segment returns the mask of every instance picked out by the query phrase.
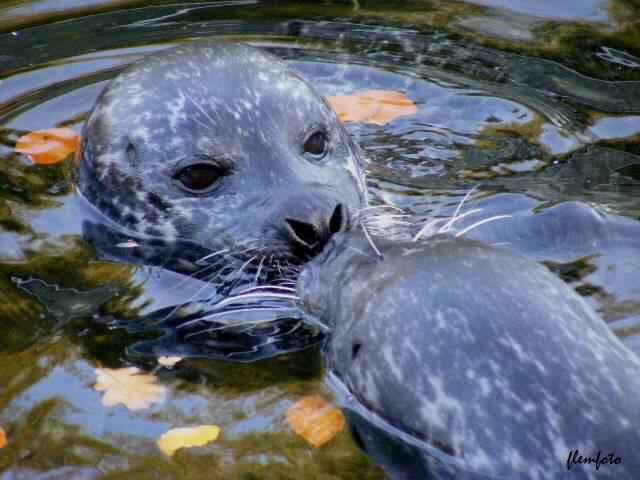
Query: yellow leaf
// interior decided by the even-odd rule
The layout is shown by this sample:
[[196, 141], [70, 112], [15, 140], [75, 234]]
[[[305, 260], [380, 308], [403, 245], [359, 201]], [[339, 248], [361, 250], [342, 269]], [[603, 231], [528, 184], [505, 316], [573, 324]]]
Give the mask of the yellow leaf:
[[0, 429], [0, 448], [4, 448], [7, 444], [7, 437], [5, 432], [1, 426]]
[[15, 147], [16, 151], [27, 156], [36, 164], [54, 164], [63, 160], [70, 154], [78, 150], [80, 140], [80, 136], [72, 130], [67, 128], [55, 128], [51, 129], [30, 132], [20, 137]]
[[294, 431], [308, 442], [315, 447], [319, 447], [332, 440], [344, 428], [345, 422], [343, 415], [339, 409], [332, 408], [330, 404], [320, 397], [316, 395], [306, 396], [297, 401], [286, 413], [286, 418], [289, 424]]
[[141, 371], [135, 367], [128, 367], [119, 369], [96, 369], [97, 378], [97, 382], [94, 387], [97, 391], [105, 391], [102, 400], [102, 404], [106, 406], [114, 406], [121, 403], [131, 410], [136, 410], [145, 409], [164, 400], [166, 391], [165, 387], [154, 383], [158, 378], [153, 375], [140, 373]]
[[160, 356], [158, 359], [158, 363], [163, 366], [166, 367], [172, 367], [174, 366], [184, 358], [177, 356]]
[[163, 434], [157, 441], [158, 446], [162, 452], [169, 456], [173, 455], [177, 450], [181, 448], [205, 445], [217, 439], [219, 435], [220, 429], [217, 425], [204, 425], [196, 427], [185, 427], [172, 429]]
[[403, 93], [394, 91], [374, 90], [370, 90], [358, 94], [342, 96], [334, 96], [328, 98], [329, 102], [338, 115], [342, 122], [363, 122], [378, 125], [385, 125], [398, 117], [417, 113], [417, 109], [414, 103]]

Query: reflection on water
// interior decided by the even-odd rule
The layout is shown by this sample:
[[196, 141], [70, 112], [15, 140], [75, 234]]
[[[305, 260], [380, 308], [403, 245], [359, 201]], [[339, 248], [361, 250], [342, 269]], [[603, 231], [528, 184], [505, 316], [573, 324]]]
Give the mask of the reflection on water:
[[[186, 343], [177, 338], [156, 339], [157, 314], [202, 291], [197, 279], [174, 287], [183, 278], [166, 270], [107, 261], [82, 239], [83, 206], [77, 202], [70, 182], [69, 164], [35, 168], [11, 149], [19, 136], [27, 131], [65, 125], [79, 131], [86, 114], [107, 81], [140, 56], [201, 36], [226, 36], [262, 46], [285, 58], [328, 96], [378, 89], [403, 91], [420, 110], [383, 127], [359, 124], [346, 125], [368, 155], [370, 201], [404, 208], [418, 227], [428, 218], [450, 215], [469, 188], [479, 186], [464, 208], [482, 208], [481, 216], [509, 214], [512, 218], [484, 225], [468, 235], [509, 248], [546, 264], [586, 298], [634, 349], [640, 329], [640, 67], [638, 5], [631, 1], [541, 2], [478, 0], [468, 2], [347, 2], [313, 5], [291, 2], [156, 2], [154, 7], [139, 1], [12, 1], [0, 6], [0, 164], [0, 422], [11, 442], [0, 458], [0, 471], [12, 478], [57, 475], [80, 478], [135, 477], [136, 472], [157, 471], [162, 478], [198, 478], [202, 471], [224, 478], [379, 478], [382, 474], [358, 450], [347, 433], [319, 450], [311, 449], [288, 429], [282, 413], [301, 395], [326, 392], [317, 348], [247, 365], [188, 360], [169, 371], [131, 348], [135, 341], [149, 349], [214, 356], [235, 337], [205, 336]], [[142, 414], [102, 407], [92, 386], [96, 366], [120, 367], [132, 362], [154, 370], [171, 391], [168, 402]], [[221, 440], [208, 447], [180, 452], [172, 461], [159, 454], [154, 440], [169, 427], [213, 423], [222, 426]], [[460, 222], [461, 229], [479, 219], [472, 215]]]
[[539, 0], [535, 2], [524, 0], [468, 0], [469, 3], [500, 9], [508, 10], [530, 16], [566, 21], [571, 20], [583, 20], [601, 22], [609, 20], [607, 13], [607, 8], [610, 2], [606, 0], [585, 0], [578, 2], [570, 0]]

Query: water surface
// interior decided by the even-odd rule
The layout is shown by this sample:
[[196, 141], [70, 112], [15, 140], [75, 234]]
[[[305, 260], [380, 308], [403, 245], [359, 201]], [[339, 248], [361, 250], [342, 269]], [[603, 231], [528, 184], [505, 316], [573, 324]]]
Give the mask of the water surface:
[[[186, 359], [173, 369], [158, 367], [153, 359], [131, 353], [133, 343], [156, 338], [152, 332], [127, 332], [104, 319], [135, 319], [193, 295], [200, 287], [189, 283], [174, 287], [181, 277], [166, 271], [105, 261], [82, 237], [82, 212], [70, 183], [70, 163], [36, 167], [12, 150], [20, 135], [32, 130], [65, 126], [78, 131], [99, 92], [124, 66], [146, 54], [201, 37], [227, 37], [263, 47], [287, 60], [327, 95], [341, 95], [376, 89], [403, 91], [418, 107], [418, 113], [383, 126], [351, 124], [346, 127], [367, 153], [370, 201], [400, 206], [417, 226], [430, 218], [450, 215], [470, 188], [477, 187], [464, 206], [484, 210], [461, 221], [460, 229], [486, 216], [509, 214], [511, 218], [480, 226], [467, 235], [510, 248], [549, 266], [593, 305], [623, 340], [640, 352], [640, 250], [640, 29], [640, 9], [633, 1], [537, 2], [331, 2], [314, 5], [292, 2], [242, 1], [198, 2], [62, 1], [5, 1], [0, 8], [0, 386], [0, 424], [8, 433], [9, 445], [0, 452], [1, 478], [168, 478], [381, 478], [384, 474], [361, 453], [347, 433], [317, 450], [289, 430], [283, 414], [300, 396], [316, 393], [331, 398], [324, 382], [318, 347], [249, 364], [226, 363], [209, 359]], [[169, 389], [165, 403], [141, 412], [102, 407], [93, 369], [136, 365], [155, 372]], [[209, 423], [222, 426], [221, 438], [207, 447], [180, 451], [170, 459], [159, 452], [154, 441], [170, 427]], [[188, 353], [211, 352], [211, 339], [201, 338]]]

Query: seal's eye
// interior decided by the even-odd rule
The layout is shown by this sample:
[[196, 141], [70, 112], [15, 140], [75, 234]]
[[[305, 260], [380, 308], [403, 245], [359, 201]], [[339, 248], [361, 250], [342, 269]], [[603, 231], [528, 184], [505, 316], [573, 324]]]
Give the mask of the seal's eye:
[[306, 140], [303, 146], [304, 152], [314, 156], [320, 158], [324, 156], [328, 148], [328, 140], [327, 136], [324, 132], [320, 131], [314, 131]]
[[176, 179], [183, 188], [192, 193], [206, 193], [212, 190], [217, 186], [218, 182], [223, 176], [224, 172], [214, 164], [208, 163], [195, 163], [182, 168], [174, 175], [174, 179]]

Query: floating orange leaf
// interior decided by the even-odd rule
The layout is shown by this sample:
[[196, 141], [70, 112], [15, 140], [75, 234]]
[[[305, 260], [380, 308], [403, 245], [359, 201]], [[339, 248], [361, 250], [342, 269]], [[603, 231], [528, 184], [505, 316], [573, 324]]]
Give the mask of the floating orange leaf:
[[185, 427], [172, 429], [163, 434], [157, 441], [158, 446], [162, 452], [169, 456], [173, 455], [177, 450], [181, 448], [205, 445], [217, 439], [219, 435], [220, 429], [217, 425], [204, 425], [196, 427]]
[[177, 356], [160, 356], [158, 359], [158, 363], [163, 366], [169, 368], [174, 366], [184, 358]]
[[67, 128], [55, 128], [44, 130], [34, 131], [21, 136], [15, 146], [16, 151], [27, 156], [36, 164], [55, 164], [65, 159], [70, 154], [78, 150], [80, 140], [80, 136], [72, 130]]
[[4, 448], [7, 444], [7, 437], [5, 432], [1, 426], [0, 429], [0, 448]]
[[114, 406], [121, 403], [131, 410], [139, 410], [148, 408], [164, 399], [166, 392], [165, 387], [154, 383], [157, 379], [155, 375], [143, 374], [137, 367], [129, 367], [118, 369], [96, 369], [97, 378], [97, 382], [94, 388], [99, 391], [105, 391], [102, 400], [102, 404], [106, 406]]
[[319, 447], [332, 440], [339, 432], [343, 430], [345, 423], [344, 417], [339, 409], [332, 408], [330, 404], [320, 397], [316, 395], [310, 395], [302, 398], [295, 403], [286, 413], [286, 418], [291, 428], [308, 442], [315, 447]]
[[328, 98], [329, 102], [338, 115], [342, 122], [363, 122], [378, 125], [385, 125], [396, 118], [401, 116], [417, 114], [417, 109], [414, 103], [403, 93], [394, 91], [374, 90], [370, 90], [358, 94], [342, 96], [334, 96]]

